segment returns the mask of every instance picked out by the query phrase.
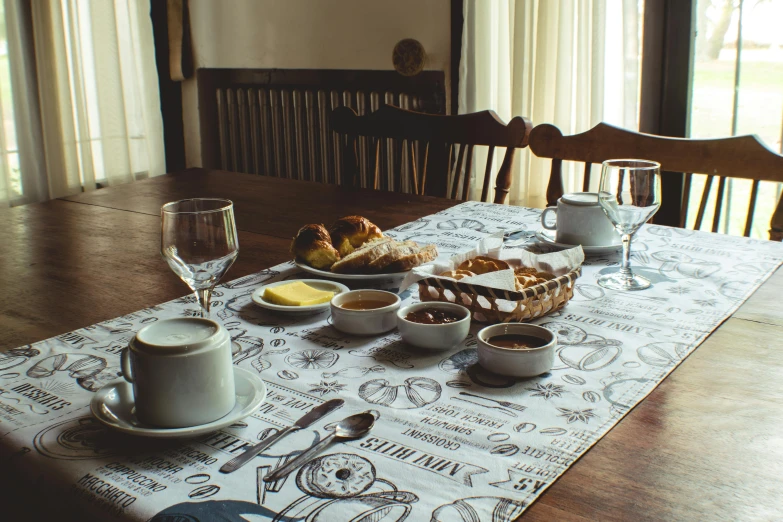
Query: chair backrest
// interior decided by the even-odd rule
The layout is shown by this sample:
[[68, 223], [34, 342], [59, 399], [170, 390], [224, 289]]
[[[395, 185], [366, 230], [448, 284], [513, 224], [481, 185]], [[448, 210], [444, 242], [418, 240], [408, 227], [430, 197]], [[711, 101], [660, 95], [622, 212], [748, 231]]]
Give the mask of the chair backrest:
[[[334, 110], [331, 117], [331, 129], [341, 134], [345, 151], [343, 157], [346, 162], [344, 171], [353, 177], [354, 184], [360, 184], [363, 173], [369, 172], [372, 179], [364, 182], [372, 187], [466, 200], [470, 191], [470, 176], [474, 146], [488, 146], [488, 151], [481, 200], [487, 202], [495, 147], [506, 147], [504, 159], [496, 177], [494, 203], [504, 203], [511, 183], [512, 169], [516, 149], [526, 147], [533, 126], [527, 118], [515, 117], [505, 125], [493, 111], [485, 111], [463, 115], [445, 116], [419, 113], [384, 104], [375, 112], [360, 116], [349, 107], [341, 107]], [[370, 140], [369, 146], [360, 144], [361, 139]], [[371, 151], [368, 155], [360, 154], [362, 149]]]
[[[750, 234], [760, 181], [783, 182], [783, 157], [770, 150], [756, 136], [750, 135], [716, 139], [693, 139], [664, 137], [630, 131], [604, 123], [600, 123], [582, 134], [564, 136], [558, 128], [549, 124], [538, 125], [532, 130], [529, 149], [538, 157], [553, 158], [547, 194], [548, 204], [553, 205], [563, 193], [562, 160], [585, 162], [583, 191], [589, 191], [591, 164], [598, 164], [610, 159], [637, 158], [659, 162], [663, 171], [685, 173], [685, 180], [679, 226], [685, 227], [693, 174], [706, 174], [707, 178], [700, 200], [695, 221], [695, 229], [701, 227], [713, 182], [717, 177], [718, 189], [713, 216], [712, 231], [717, 232], [723, 206], [726, 178], [735, 178], [753, 180], [743, 235]], [[771, 221], [770, 238], [777, 240], [783, 239], [783, 209], [780, 200]]]
[[424, 71], [414, 77], [405, 77], [394, 71], [342, 70], [236, 69], [199, 69], [197, 73], [202, 167], [330, 183], [340, 183], [341, 174], [338, 169], [341, 161], [337, 138], [329, 129], [329, 113], [337, 106], [351, 106], [361, 113], [373, 111], [385, 103], [393, 103], [425, 112], [446, 114], [445, 75], [443, 71]]

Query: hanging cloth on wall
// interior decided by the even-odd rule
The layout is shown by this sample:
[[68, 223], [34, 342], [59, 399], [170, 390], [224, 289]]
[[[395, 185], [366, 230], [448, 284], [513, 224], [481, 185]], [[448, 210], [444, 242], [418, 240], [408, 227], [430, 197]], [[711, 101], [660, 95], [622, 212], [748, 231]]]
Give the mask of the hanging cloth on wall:
[[169, 66], [170, 76], [173, 81], [184, 81], [193, 75], [193, 61], [191, 41], [188, 0], [167, 0], [167, 18], [169, 53]]

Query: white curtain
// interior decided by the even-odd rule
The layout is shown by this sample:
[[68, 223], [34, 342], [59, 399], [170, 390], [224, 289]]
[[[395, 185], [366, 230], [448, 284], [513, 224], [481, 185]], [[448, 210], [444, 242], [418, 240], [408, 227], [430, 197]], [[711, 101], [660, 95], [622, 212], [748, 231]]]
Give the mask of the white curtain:
[[164, 173], [165, 167], [158, 83], [150, 14], [150, 0], [5, 0], [10, 88], [4, 89], [4, 71], [0, 70], [0, 92], [5, 99], [10, 89], [13, 104], [2, 99], [3, 122], [0, 194], [11, 205], [56, 198], [104, 186], [128, 182]]
[[[492, 109], [507, 123], [513, 116], [526, 116], [535, 124], [553, 123], [566, 135], [583, 132], [602, 121], [636, 130], [638, 110], [640, 37], [638, 29], [642, 4], [641, 0], [464, 0], [464, 25], [459, 90], [459, 113], [466, 113]], [[526, 149], [518, 151], [509, 204], [541, 208], [546, 206], [546, 191], [551, 161], [535, 157]], [[565, 191], [581, 191], [581, 168], [564, 163]], [[480, 192], [483, 182], [484, 169], [475, 166], [484, 164], [487, 151], [476, 150], [472, 188]], [[474, 190], [473, 199], [481, 196]]]

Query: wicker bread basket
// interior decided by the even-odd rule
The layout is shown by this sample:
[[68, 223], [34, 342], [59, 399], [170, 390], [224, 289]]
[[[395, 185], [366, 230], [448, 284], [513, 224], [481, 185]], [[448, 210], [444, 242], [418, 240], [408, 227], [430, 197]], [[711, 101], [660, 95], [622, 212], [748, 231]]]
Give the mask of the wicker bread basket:
[[566, 274], [540, 284], [515, 292], [474, 285], [453, 280], [430, 277], [418, 281], [420, 301], [440, 301], [460, 304], [471, 310], [473, 320], [483, 323], [527, 322], [563, 308], [572, 297], [575, 280], [581, 275], [581, 266]]

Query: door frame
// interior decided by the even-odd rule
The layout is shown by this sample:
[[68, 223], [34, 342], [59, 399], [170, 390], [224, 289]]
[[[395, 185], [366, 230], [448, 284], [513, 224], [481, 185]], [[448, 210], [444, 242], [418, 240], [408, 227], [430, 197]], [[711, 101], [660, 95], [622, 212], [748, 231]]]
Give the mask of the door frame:
[[[688, 136], [690, 120], [696, 21], [696, 0], [645, 0], [643, 21], [644, 25], [643, 38], [639, 131], [658, 135], [684, 138]], [[680, 226], [684, 183], [684, 173], [664, 172], [662, 176], [662, 204], [655, 217], [655, 223], [664, 225]]]

